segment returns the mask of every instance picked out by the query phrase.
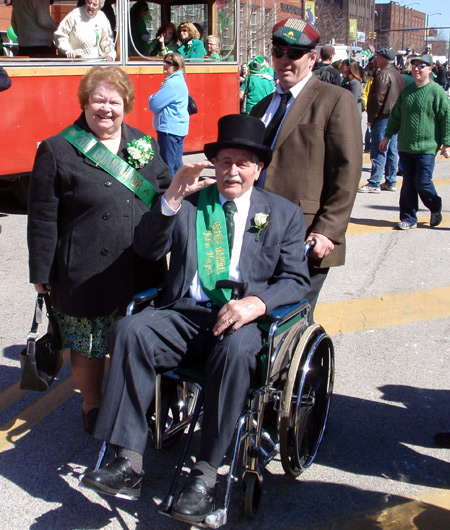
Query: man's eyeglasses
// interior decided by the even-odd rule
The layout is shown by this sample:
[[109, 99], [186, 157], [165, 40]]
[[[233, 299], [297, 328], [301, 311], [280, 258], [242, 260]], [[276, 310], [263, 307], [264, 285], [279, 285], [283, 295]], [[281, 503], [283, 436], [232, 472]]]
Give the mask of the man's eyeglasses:
[[168, 66], [173, 66], [175, 63], [165, 59], [163, 61], [164, 64], [170, 65]]
[[287, 48], [277, 47], [273, 47], [272, 52], [273, 56], [278, 59], [282, 58], [286, 54], [289, 60], [298, 60], [306, 54], [312, 50], [306, 49]]
[[416, 68], [421, 70], [429, 65], [425, 63], [413, 63], [411, 64], [412, 68]]

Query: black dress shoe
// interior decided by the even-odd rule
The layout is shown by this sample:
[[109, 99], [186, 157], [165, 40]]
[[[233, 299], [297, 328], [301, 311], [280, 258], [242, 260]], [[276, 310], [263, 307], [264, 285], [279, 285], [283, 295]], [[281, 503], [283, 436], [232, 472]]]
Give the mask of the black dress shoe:
[[179, 520], [191, 522], [197, 522], [202, 521], [214, 510], [215, 504], [215, 488], [209, 488], [206, 482], [201, 477], [190, 477], [186, 483], [176, 503], [171, 512], [172, 517]]
[[434, 435], [434, 440], [436, 444], [437, 445], [441, 447], [450, 448], [450, 432], [439, 432]]
[[137, 473], [131, 468], [131, 464], [129, 460], [122, 457], [118, 457], [104, 467], [97, 470], [84, 474], [81, 479], [81, 483], [85, 486], [99, 492], [130, 500], [137, 500], [140, 496], [142, 479], [145, 473]]

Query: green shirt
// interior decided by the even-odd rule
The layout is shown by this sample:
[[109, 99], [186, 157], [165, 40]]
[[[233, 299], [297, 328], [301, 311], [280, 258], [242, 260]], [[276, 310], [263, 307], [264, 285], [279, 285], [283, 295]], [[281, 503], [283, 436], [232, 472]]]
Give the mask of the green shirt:
[[399, 133], [398, 146], [399, 151], [412, 154], [436, 154], [442, 145], [450, 145], [450, 105], [447, 93], [436, 83], [432, 81], [423, 86], [418, 86], [414, 83], [407, 86], [402, 90], [392, 111], [384, 136], [389, 139], [396, 134]]
[[266, 96], [270, 94], [274, 91], [274, 83], [268, 74], [249, 74], [240, 87], [240, 90], [246, 91], [247, 97], [246, 113], [249, 114], [254, 105]]
[[203, 59], [206, 54], [206, 50], [205, 49], [202, 41], [197, 39], [191, 39], [188, 43], [184, 44], [180, 47], [179, 46], [178, 52], [185, 58], [192, 58]]

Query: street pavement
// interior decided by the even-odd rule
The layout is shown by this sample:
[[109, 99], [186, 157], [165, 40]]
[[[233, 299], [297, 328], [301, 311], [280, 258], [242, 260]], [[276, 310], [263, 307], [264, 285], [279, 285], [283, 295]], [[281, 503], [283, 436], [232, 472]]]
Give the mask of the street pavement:
[[[271, 463], [265, 473], [264, 493], [256, 519], [247, 521], [242, 514], [243, 496], [238, 483], [233, 490], [228, 529], [425, 529], [442, 530], [450, 528], [450, 450], [434, 447], [433, 432], [450, 429], [450, 237], [450, 162], [438, 157], [434, 181], [444, 202], [444, 220], [440, 228], [429, 229], [429, 212], [421, 207], [418, 229], [405, 232], [397, 231], [399, 191], [357, 195], [348, 232], [348, 253], [346, 266], [331, 271], [320, 296], [315, 318], [332, 336], [336, 351], [335, 387], [327, 431], [315, 463], [296, 480], [284, 476], [279, 459]], [[74, 388], [68, 364], [49, 392], [42, 394], [18, 390], [20, 371], [18, 357], [30, 328], [35, 292], [28, 283], [26, 237], [26, 214], [15, 202], [11, 193], [0, 189], [0, 269], [4, 294], [0, 302], [0, 518], [0, 529], [66, 530], [93, 529], [135, 530], [188, 528], [158, 514], [158, 506], [168, 489], [180, 445], [176, 444], [158, 453], [150, 446], [145, 455], [146, 477], [141, 499], [135, 503], [103, 497], [77, 486], [80, 474], [95, 464], [99, 444], [84, 432], [81, 420], [81, 396]], [[367, 182], [369, 163], [366, 155], [361, 184]]]

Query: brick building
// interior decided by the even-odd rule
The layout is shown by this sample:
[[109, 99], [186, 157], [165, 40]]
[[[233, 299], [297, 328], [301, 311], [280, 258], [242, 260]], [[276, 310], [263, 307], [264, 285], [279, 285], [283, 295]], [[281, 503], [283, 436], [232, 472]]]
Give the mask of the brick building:
[[[426, 17], [425, 13], [418, 11], [411, 7], [402, 6], [395, 2], [391, 2], [387, 4], [375, 4], [375, 30], [377, 34], [377, 46], [389, 46], [396, 50], [404, 50], [408, 47], [419, 52], [423, 51], [425, 44], [424, 40], [426, 21]], [[422, 30], [408, 31], [410, 28], [422, 28]]]

